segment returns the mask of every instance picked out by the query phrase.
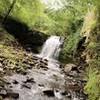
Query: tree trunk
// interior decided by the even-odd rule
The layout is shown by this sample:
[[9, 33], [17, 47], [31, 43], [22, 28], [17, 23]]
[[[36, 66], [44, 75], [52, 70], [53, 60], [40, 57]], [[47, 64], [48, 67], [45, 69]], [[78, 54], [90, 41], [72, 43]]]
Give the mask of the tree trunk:
[[2, 25], [5, 24], [6, 21], [12, 10], [13, 9], [16, 2], [16, 0], [13, 0], [13, 1], [7, 13], [3, 19], [2, 24], [1, 22]]

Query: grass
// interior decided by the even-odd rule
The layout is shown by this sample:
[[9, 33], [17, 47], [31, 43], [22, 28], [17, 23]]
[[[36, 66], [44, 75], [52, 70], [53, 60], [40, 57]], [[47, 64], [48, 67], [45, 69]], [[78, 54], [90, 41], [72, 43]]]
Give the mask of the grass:
[[99, 73], [97, 69], [92, 70], [94, 69], [88, 69], [88, 73], [87, 77], [88, 75], [87, 79], [88, 81], [85, 87], [86, 94], [87, 92], [89, 96], [89, 100], [99, 100], [100, 98], [100, 71]]

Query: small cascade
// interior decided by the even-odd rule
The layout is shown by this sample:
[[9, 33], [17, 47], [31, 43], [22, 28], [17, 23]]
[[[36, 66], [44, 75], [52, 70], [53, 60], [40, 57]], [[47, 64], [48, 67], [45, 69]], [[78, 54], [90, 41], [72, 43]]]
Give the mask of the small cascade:
[[40, 54], [40, 55], [42, 58], [51, 59], [57, 59], [61, 50], [61, 46], [63, 43], [63, 38], [58, 36], [50, 36], [52, 37], [48, 38], [44, 44], [42, 51]]

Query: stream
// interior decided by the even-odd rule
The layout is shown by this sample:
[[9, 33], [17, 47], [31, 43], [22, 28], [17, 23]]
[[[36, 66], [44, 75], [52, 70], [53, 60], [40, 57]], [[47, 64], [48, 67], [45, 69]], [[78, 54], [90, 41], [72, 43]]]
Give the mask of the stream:
[[17, 73], [10, 76], [5, 76], [4, 78], [7, 80], [8, 84], [5, 88], [8, 90], [3, 90], [3, 96], [5, 92], [6, 95], [3, 100], [86, 100], [86, 95], [85, 95], [83, 90], [85, 81], [83, 80], [81, 75], [77, 68], [74, 64], [68, 64], [66, 65], [70, 67], [66, 67], [66, 69], [63, 69], [61, 64], [57, 59], [61, 50], [61, 47], [63, 43], [63, 38], [58, 36], [50, 36], [52, 37], [48, 38], [46, 42], [44, 43], [43, 48], [40, 54], [36, 55], [33, 55], [33, 59], [36, 61], [35, 68], [33, 65], [30, 69], [30, 67], [26, 70], [26, 74], [19, 74]]

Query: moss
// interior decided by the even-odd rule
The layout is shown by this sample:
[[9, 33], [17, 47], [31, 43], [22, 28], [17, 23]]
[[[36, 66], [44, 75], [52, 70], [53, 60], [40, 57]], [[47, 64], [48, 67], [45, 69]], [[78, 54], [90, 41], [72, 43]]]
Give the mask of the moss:
[[89, 100], [99, 100], [100, 94], [100, 79], [99, 81], [100, 77], [100, 71], [99, 73], [97, 69], [92, 70], [94, 69], [87, 69], [89, 70], [88, 73], [88, 80], [87, 78], [88, 81], [85, 87], [86, 94], [87, 92], [89, 96]]
[[[31, 54], [28, 56], [26, 51], [21, 46], [13, 36], [4, 31], [4, 28], [1, 32], [0, 41], [0, 63], [2, 66], [1, 65], [0, 67], [2, 67], [3, 71], [2, 73], [3, 73], [18, 72], [23, 73], [25, 72], [25, 68], [26, 69], [28, 64], [30, 63], [34, 64], [32, 63], [34, 62]], [[29, 62], [29, 58], [31, 61], [32, 62]], [[24, 63], [25, 60], [27, 63]], [[28, 61], [27, 59], [28, 57]]]
[[8, 42], [9, 40], [9, 42], [14, 41], [15, 41], [15, 38], [13, 36], [6, 32], [4, 28], [0, 27], [0, 44], [3, 43], [4, 44]]
[[85, 61], [87, 64], [88, 65], [86, 69], [88, 70], [86, 72], [88, 77], [87, 78], [87, 83], [85, 87], [85, 90], [89, 97], [89, 100], [99, 100], [100, 98], [100, 41], [98, 41], [98, 39], [100, 36], [100, 30], [99, 32], [100, 28], [97, 13], [97, 9], [95, 8], [93, 8], [92, 11], [87, 14], [84, 20], [84, 22], [81, 33], [82, 36], [86, 36], [86, 40], [84, 46], [85, 44], [85, 49], [82, 53], [81, 56], [85, 58]]
[[97, 43], [95, 42], [91, 42], [89, 43], [87, 48], [90, 49], [96, 48]]
[[89, 10], [84, 18], [84, 21], [83, 26], [81, 31], [81, 35], [86, 36], [90, 34], [91, 32], [91, 30], [93, 30], [97, 24], [97, 19], [95, 14], [96, 10], [95, 6], [90, 12]]
[[[40, 16], [44, 16], [44, 12], [43, 14], [44, 10], [44, 5], [42, 5], [41, 0], [29, 0], [27, 3], [27, 0], [16, 0], [11, 10], [11, 11], [8, 16], [10, 16], [20, 21], [21, 22], [25, 23], [26, 24], [31, 28], [33, 28], [34, 25], [37, 19], [39, 19]], [[8, 13], [8, 12], [10, 9], [12, 5], [14, 0], [0, 0], [0, 15], [6, 16]], [[1, 20], [3, 20], [2, 18]]]
[[[74, 55], [77, 51], [76, 49], [77, 49], [78, 42], [80, 41], [81, 37], [80, 38], [80, 33], [78, 32], [74, 33], [73, 33], [68, 36], [66, 40], [65, 38], [63, 49], [62, 48], [60, 59], [66, 60], [67, 58], [70, 59], [72, 59]], [[71, 61], [72, 61], [73, 60], [71, 60]]]

